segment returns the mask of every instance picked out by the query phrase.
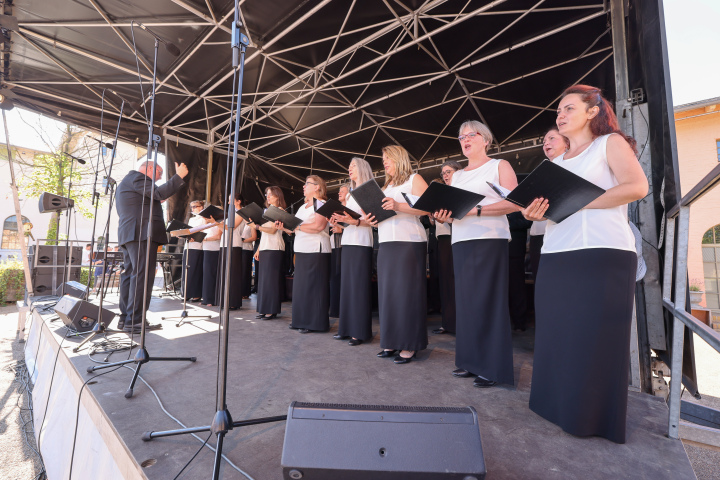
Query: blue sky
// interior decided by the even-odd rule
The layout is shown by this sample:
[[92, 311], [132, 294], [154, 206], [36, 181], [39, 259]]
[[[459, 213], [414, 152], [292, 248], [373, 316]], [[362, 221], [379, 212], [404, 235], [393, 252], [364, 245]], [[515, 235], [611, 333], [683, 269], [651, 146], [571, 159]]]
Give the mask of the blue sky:
[[[664, 0], [665, 19], [674, 106], [720, 96], [720, 27], [720, 0]], [[34, 130], [26, 125], [26, 122], [35, 125], [41, 124], [44, 131], [52, 133], [61, 131], [62, 127], [55, 119], [40, 116], [31, 112], [15, 109], [7, 112], [11, 143], [15, 145], [40, 150], [48, 149]], [[0, 141], [4, 142], [5, 138], [4, 131], [0, 127]], [[58, 132], [51, 142], [57, 142], [59, 138]], [[24, 123], [20, 117], [25, 119]]]

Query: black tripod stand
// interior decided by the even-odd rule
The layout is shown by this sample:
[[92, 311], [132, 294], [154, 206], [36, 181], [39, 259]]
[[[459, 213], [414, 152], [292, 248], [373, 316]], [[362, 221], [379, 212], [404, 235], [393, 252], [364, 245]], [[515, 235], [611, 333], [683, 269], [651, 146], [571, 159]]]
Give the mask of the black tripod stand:
[[194, 318], [212, 318], [212, 315], [189, 315], [187, 309], [187, 285], [188, 281], [187, 274], [189, 267], [189, 250], [187, 247], [188, 241], [186, 238], [182, 278], [184, 279], [183, 286], [183, 310], [179, 316], [161, 317], [162, 320], [166, 320], [178, 318], [181, 320], [174, 326], [179, 327], [185, 324], [194, 322], [192, 320], [188, 321], [185, 319]]
[[[222, 455], [224, 437], [232, 428], [282, 421], [287, 419], [286, 415], [239, 421], [233, 421], [226, 402], [228, 353], [230, 268], [232, 255], [232, 248], [228, 246], [225, 250], [225, 259], [223, 267], [223, 295], [224, 301], [221, 308], [221, 336], [218, 353], [221, 359], [219, 363], [219, 380], [217, 400], [216, 404], [217, 410], [210, 426], [199, 427], [160, 432], [145, 432], [141, 438], [145, 441], [149, 441], [155, 438], [210, 431], [216, 434], [217, 441], [212, 479], [218, 480]], [[249, 42], [248, 37], [240, 32], [239, 5], [235, 0], [235, 14], [232, 31], [233, 65], [236, 70], [239, 68], [235, 106], [235, 113], [231, 104], [231, 125], [234, 117], [234, 152], [232, 160], [231, 187], [230, 197], [235, 199], [240, 116], [241, 96], [245, 50]], [[232, 246], [234, 228], [228, 228], [227, 245]], [[241, 187], [244, 174], [245, 159], [240, 177]]]
[[[96, 366], [86, 368], [87, 372], [91, 373], [97, 370], [109, 368], [135, 362], [136, 367], [129, 387], [125, 394], [126, 399], [132, 397], [135, 383], [138, 377], [142, 365], [151, 361], [186, 361], [195, 362], [197, 357], [151, 357], [145, 346], [146, 334], [146, 316], [147, 312], [146, 307], [149, 293], [147, 285], [150, 280], [149, 276], [150, 268], [150, 256], [152, 245], [152, 205], [150, 207], [147, 222], [147, 243], [145, 253], [145, 272], [143, 290], [140, 341], [140, 347], [133, 359]], [[160, 38], [145, 29], [155, 37], [154, 50], [154, 59], [150, 114], [148, 125], [148, 133], [149, 137], [147, 151], [148, 161], [153, 154], [153, 175], [157, 168], [157, 153], [160, 136], [153, 134], [157, 62]], [[154, 177], [151, 182], [151, 188], [149, 197], [150, 201], [154, 201], [155, 187]], [[139, 319], [133, 318], [133, 324]], [[136, 295], [135, 302], [138, 300]]]

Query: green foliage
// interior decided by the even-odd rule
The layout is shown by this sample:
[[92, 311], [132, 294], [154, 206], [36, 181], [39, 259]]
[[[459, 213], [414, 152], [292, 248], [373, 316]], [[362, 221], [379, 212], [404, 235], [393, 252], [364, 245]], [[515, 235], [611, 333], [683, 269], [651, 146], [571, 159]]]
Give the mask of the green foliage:
[[88, 285], [88, 277], [90, 276], [90, 287], [92, 288], [94, 285], [94, 276], [91, 275], [91, 273], [94, 267], [83, 267], [81, 268], [80, 279], [80, 283], [84, 285]]
[[22, 262], [18, 261], [7, 261], [9, 262], [0, 263], [0, 304], [3, 304], [11, 299], [9, 294], [14, 291], [23, 291], [25, 279]]
[[46, 237], [48, 239], [46, 242], [47, 245], [57, 245], [59, 222], [59, 217], [57, 213], [53, 213], [50, 220]]

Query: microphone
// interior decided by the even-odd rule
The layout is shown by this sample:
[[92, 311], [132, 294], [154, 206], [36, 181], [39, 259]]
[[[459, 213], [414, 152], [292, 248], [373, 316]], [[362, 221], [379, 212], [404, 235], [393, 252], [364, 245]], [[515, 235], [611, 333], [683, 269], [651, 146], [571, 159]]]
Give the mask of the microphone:
[[69, 154], [65, 153], [64, 155], [76, 161], [81, 164], [85, 164], [87, 163], [86, 160], [82, 159], [79, 158]]
[[90, 135], [86, 135], [86, 138], [92, 139], [93, 140], [105, 147], [109, 149], [113, 149], [114, 147], [112, 143], [102, 142], [98, 139], [93, 137]]
[[115, 95], [132, 108], [134, 112], [138, 112], [140, 108], [140, 106], [137, 102], [133, 102], [126, 99], [117, 92], [115, 90], [109, 89], [111, 93]]
[[160, 42], [164, 44], [166, 48], [166, 50], [174, 56], [179, 56], [181, 52], [174, 44], [163, 39], [157, 35], [144, 25], [142, 23], [134, 21], [134, 23], [154, 37]]

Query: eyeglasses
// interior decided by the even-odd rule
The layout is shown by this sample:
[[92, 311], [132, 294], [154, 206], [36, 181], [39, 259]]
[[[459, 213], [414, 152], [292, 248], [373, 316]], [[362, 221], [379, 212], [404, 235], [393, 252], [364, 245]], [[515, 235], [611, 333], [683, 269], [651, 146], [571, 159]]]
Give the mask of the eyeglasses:
[[306, 181], [305, 186], [310, 185], [315, 185], [317, 186], [318, 184], [314, 182]]
[[452, 175], [454, 172], [454, 170], [444, 170], [440, 172], [443, 177], [445, 176]]
[[467, 137], [467, 139], [471, 139], [477, 136], [477, 135], [481, 135], [477, 132], [472, 132], [467, 134], [461, 135], [457, 138], [460, 142], [464, 141]]

